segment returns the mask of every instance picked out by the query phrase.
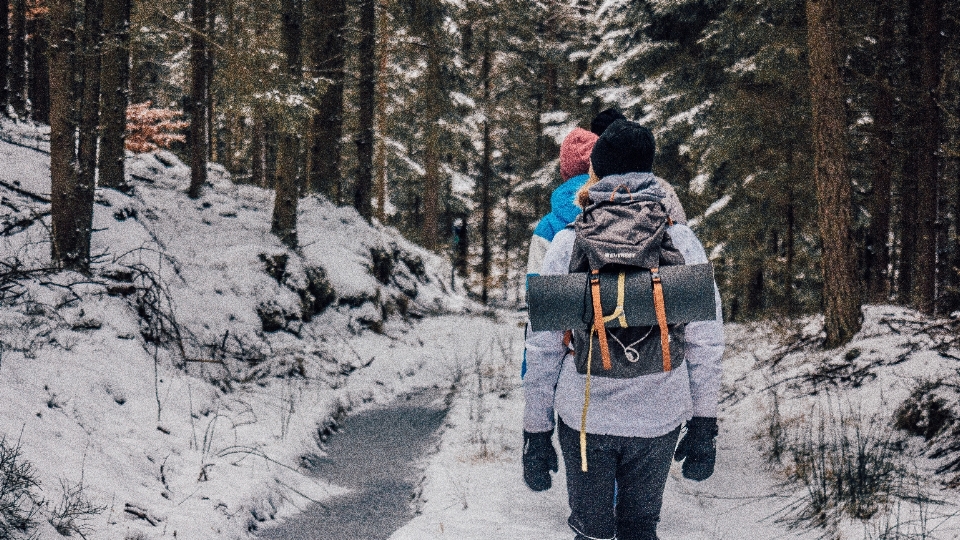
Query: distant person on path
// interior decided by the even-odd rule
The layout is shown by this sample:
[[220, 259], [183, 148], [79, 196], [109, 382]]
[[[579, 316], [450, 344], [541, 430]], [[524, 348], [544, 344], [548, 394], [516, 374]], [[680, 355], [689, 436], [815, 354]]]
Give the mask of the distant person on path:
[[[672, 368], [655, 368], [656, 372], [618, 379], [594, 370], [588, 394], [586, 376], [577, 371], [576, 352], [585, 344], [566, 340], [563, 332], [534, 332], [526, 340], [528, 370], [524, 382], [525, 403], [524, 420], [523, 473], [525, 482], [535, 491], [547, 490], [552, 484], [551, 471], [557, 471], [557, 454], [551, 439], [556, 428], [565, 465], [570, 513], [568, 523], [578, 539], [656, 540], [664, 489], [672, 459], [683, 460], [683, 476], [698, 481], [712, 476], [716, 453], [715, 444], [722, 355], [724, 346], [719, 294], [715, 289], [716, 320], [687, 323], [682, 335], [682, 358], [674, 359]], [[592, 172], [589, 182], [577, 193], [582, 207], [604, 200], [625, 208], [636, 199], [661, 202], [660, 217], [666, 224], [666, 192], [652, 172], [655, 144], [651, 131], [633, 122], [618, 119], [602, 134], [591, 152]], [[541, 274], [568, 274], [573, 264], [575, 226], [557, 232], [544, 258]], [[663, 245], [682, 255], [685, 265], [708, 262], [704, 249], [690, 228], [676, 220], [667, 229]], [[587, 396], [589, 406], [585, 421], [583, 457], [579, 430]], [[677, 446], [682, 424], [686, 422], [686, 434]]]

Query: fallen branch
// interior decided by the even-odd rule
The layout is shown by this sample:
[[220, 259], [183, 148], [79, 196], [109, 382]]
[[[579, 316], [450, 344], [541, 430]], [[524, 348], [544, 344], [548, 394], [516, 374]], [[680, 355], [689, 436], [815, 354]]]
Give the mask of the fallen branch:
[[27, 197], [35, 201], [49, 204], [51, 202], [49, 198], [33, 193], [11, 183], [4, 181], [0, 180], [0, 185], [15, 192]]
[[128, 513], [138, 518], [146, 521], [153, 526], [157, 526], [160, 520], [160, 519], [150, 515], [148, 511], [138, 506], [129, 503], [125, 503], [124, 512]]

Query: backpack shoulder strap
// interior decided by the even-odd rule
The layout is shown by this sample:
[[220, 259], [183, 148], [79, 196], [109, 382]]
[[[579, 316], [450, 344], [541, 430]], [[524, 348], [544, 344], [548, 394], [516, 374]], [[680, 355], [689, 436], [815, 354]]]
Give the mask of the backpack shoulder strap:
[[671, 370], [671, 361], [669, 343], [669, 333], [666, 314], [662, 283], [659, 273], [659, 268], [650, 268], [651, 276], [655, 311], [660, 333], [663, 362], [663, 370], [666, 372]]

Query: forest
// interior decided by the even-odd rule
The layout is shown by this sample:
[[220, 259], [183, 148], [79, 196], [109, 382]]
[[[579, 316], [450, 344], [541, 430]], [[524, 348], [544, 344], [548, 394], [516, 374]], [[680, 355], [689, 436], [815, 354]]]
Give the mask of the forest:
[[13, 0], [0, 20], [8, 61], [0, 64], [0, 101], [8, 115], [51, 125], [52, 252], [58, 266], [87, 270], [94, 185], [124, 190], [124, 152], [169, 147], [191, 166], [190, 197], [202, 196], [210, 161], [223, 165], [235, 181], [276, 189], [272, 230], [288, 247], [297, 248], [297, 206], [302, 197], [319, 195], [397, 229], [414, 242], [449, 258], [473, 295], [484, 303], [522, 304], [526, 252], [532, 228], [549, 207], [549, 195], [558, 184], [558, 141], [610, 106], [653, 129], [659, 143], [653, 172], [672, 183], [714, 265], [729, 322], [824, 312], [829, 345], [843, 343], [858, 330], [862, 303], [897, 303], [934, 316], [960, 310], [960, 68], [960, 4], [935, 0], [536, 0], [193, 0]]

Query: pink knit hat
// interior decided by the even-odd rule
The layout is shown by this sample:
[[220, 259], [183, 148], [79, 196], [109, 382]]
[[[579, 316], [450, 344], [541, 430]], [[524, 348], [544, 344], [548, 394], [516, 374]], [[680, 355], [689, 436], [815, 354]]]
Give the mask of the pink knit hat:
[[578, 127], [568, 134], [561, 144], [560, 153], [560, 172], [562, 180], [565, 181], [575, 176], [587, 173], [590, 166], [590, 155], [598, 136], [591, 132]]

